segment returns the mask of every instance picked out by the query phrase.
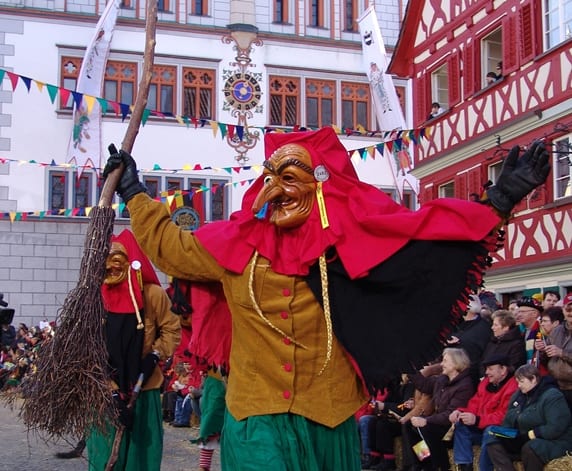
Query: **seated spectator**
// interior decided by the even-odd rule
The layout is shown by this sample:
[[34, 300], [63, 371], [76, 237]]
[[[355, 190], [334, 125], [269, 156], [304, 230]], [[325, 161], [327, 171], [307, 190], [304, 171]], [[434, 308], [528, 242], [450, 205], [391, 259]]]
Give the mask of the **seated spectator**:
[[407, 375], [402, 375], [401, 380], [392, 382], [387, 389], [387, 393], [384, 398], [373, 401], [373, 414], [371, 419], [367, 421], [368, 427], [366, 440], [370, 451], [362, 461], [362, 469], [387, 470], [396, 469], [394, 446], [394, 441], [396, 437], [401, 435], [401, 425], [399, 421], [409, 410], [413, 408], [414, 386], [409, 380]]
[[[501, 356], [507, 357], [509, 364], [513, 371], [526, 362], [526, 358], [525, 343], [519, 328], [516, 325], [516, 321], [513, 315], [507, 310], [497, 310], [492, 315], [492, 323], [491, 328], [493, 335], [485, 348], [483, 355], [484, 359]], [[481, 375], [485, 374], [484, 368], [481, 368]]]
[[481, 449], [479, 461], [479, 471], [493, 471], [493, 466], [486, 452], [487, 440], [488, 436], [483, 434], [484, 429], [490, 425], [500, 425], [508, 408], [509, 400], [517, 388], [517, 384], [513, 376], [513, 372], [508, 357], [504, 356], [485, 357], [483, 364], [485, 371], [485, 377], [479, 384], [476, 394], [470, 399], [466, 407], [459, 408], [450, 414], [449, 419], [454, 426], [453, 452], [454, 462], [457, 466], [457, 471], [473, 471], [473, 445], [479, 445]]
[[546, 362], [549, 373], [553, 376], [572, 410], [572, 344], [571, 340], [572, 332], [572, 294], [569, 294], [564, 297], [563, 303], [564, 305], [563, 309], [565, 320], [562, 324], [554, 328], [547, 339], [536, 342], [536, 346], [541, 353], [541, 362]]
[[427, 120], [429, 120], [434, 118], [443, 113], [443, 109], [438, 102], [433, 102], [432, 104], [431, 111], [427, 118]]
[[412, 417], [402, 428], [403, 462], [404, 467], [409, 466], [417, 467], [422, 464], [413, 453], [412, 446], [420, 440], [422, 435], [430, 450], [431, 456], [422, 463], [423, 467], [430, 465], [430, 469], [441, 470], [445, 471], [449, 469], [449, 459], [446, 444], [442, 439], [450, 427], [449, 416], [455, 410], [466, 405], [474, 393], [475, 389], [469, 372], [470, 360], [466, 352], [460, 348], [445, 348], [441, 364], [442, 374], [425, 377], [421, 372], [414, 375], [410, 378], [418, 390], [432, 395], [434, 407], [434, 412], [430, 415], [421, 415]]
[[358, 429], [360, 437], [361, 453], [361, 462], [362, 469], [368, 469], [380, 463], [380, 456], [372, 455], [372, 448], [370, 442], [370, 435], [369, 431], [370, 423], [376, 420], [376, 401], [383, 401], [387, 395], [387, 390], [379, 391], [370, 397], [370, 401], [361, 408], [360, 408], [356, 414], [356, 419], [358, 423]]
[[[566, 400], [550, 376], [541, 376], [539, 370], [533, 365], [527, 364], [522, 366], [514, 373], [519, 387], [509, 401], [509, 407], [502, 423], [503, 427], [513, 429], [516, 436], [512, 438], [506, 438], [492, 435], [487, 446], [487, 451], [495, 469], [505, 471], [514, 471], [513, 459], [522, 461], [525, 471], [542, 471], [545, 464], [552, 460], [565, 455], [567, 451], [572, 450], [572, 426], [570, 410], [566, 406]], [[490, 427], [484, 432], [494, 432]]]

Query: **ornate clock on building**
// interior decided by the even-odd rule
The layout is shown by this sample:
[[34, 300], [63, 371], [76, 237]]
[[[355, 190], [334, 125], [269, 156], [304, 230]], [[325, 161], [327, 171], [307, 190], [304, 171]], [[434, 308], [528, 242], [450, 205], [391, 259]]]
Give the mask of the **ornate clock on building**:
[[224, 92], [225, 98], [229, 105], [235, 109], [242, 111], [248, 111], [256, 107], [260, 100], [262, 94], [260, 85], [254, 76], [247, 73], [243, 73], [239, 72], [232, 75], [225, 81]]

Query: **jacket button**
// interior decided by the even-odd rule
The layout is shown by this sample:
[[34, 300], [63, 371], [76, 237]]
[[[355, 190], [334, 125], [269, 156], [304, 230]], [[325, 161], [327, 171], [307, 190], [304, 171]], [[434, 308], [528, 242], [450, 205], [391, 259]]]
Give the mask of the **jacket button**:
[[291, 392], [287, 390], [283, 391], [283, 396], [285, 399], [289, 399], [291, 396]]
[[283, 365], [283, 369], [287, 372], [291, 372], [292, 370], [292, 365], [290, 363], [286, 363]]
[[290, 289], [286, 288], [285, 287], [282, 291], [283, 296], [288, 297], [286, 296], [290, 296], [291, 292]]
[[284, 336], [283, 341], [285, 345], [289, 345], [291, 344], [291, 340], [289, 338], [285, 337]]
[[284, 311], [283, 310], [280, 314], [281, 318], [285, 320], [288, 319], [288, 312]]

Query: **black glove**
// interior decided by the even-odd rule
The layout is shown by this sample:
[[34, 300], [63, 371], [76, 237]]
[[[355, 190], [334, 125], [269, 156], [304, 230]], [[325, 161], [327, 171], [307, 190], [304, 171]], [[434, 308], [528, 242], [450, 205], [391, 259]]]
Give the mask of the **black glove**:
[[118, 152], [116, 148], [112, 143], [109, 147], [110, 156], [103, 171], [103, 177], [105, 178], [122, 163], [124, 164], [124, 169], [117, 186], [116, 191], [126, 204], [133, 196], [139, 193], [143, 193], [147, 192], [146, 187], [139, 181], [136, 163], [132, 156], [122, 150]]
[[152, 375], [159, 360], [159, 358], [157, 354], [153, 352], [146, 354], [141, 363], [141, 371], [143, 374], [143, 386]]
[[518, 203], [535, 188], [543, 184], [547, 178], [550, 171], [549, 155], [543, 142], [535, 141], [519, 160], [519, 147], [516, 146], [511, 149], [502, 167], [500, 175], [496, 184], [488, 188], [486, 192], [488, 198], [488, 202], [502, 214], [508, 216], [511, 212], [514, 206]]
[[134, 418], [133, 409], [128, 407], [128, 401], [122, 397], [118, 391], [114, 391], [112, 396], [115, 408], [117, 412], [117, 418], [122, 426], [128, 429], [132, 429]]

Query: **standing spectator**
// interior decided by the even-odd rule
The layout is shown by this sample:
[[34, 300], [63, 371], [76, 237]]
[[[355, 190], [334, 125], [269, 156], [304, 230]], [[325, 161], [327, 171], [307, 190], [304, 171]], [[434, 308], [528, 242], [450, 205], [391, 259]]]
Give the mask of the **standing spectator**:
[[189, 427], [192, 410], [192, 406], [189, 395], [190, 383], [189, 385], [190, 375], [188, 370], [184, 363], [178, 363], [176, 369], [177, 379], [172, 383], [172, 388], [176, 393], [174, 416], [172, 426], [177, 427]]
[[[507, 310], [497, 310], [492, 315], [492, 323], [491, 328], [493, 335], [485, 348], [482, 358], [485, 359], [502, 356], [508, 358], [508, 364], [514, 372], [520, 366], [526, 362], [526, 353], [524, 340], [513, 315]], [[481, 374], [485, 374], [484, 369], [481, 369]]]
[[466, 313], [463, 320], [454, 332], [447, 340], [447, 347], [463, 348], [468, 355], [471, 363], [470, 367], [471, 377], [476, 388], [480, 378], [480, 369], [483, 353], [491, 337], [491, 324], [482, 318], [480, 314], [482, 306], [479, 296], [473, 294], [469, 296], [470, 302]]
[[548, 291], [544, 291], [543, 295], [542, 306], [544, 310], [557, 305], [561, 298], [559, 293], [555, 291], [551, 290], [546, 290]]
[[508, 309], [515, 317], [518, 307], [517, 302], [519, 301], [515, 299], [511, 299], [508, 304], [507, 310]]
[[535, 351], [534, 344], [537, 333], [540, 329], [539, 318], [543, 310], [543, 308], [539, 301], [531, 297], [523, 297], [516, 302], [518, 307], [516, 317], [517, 322], [520, 326], [520, 329], [525, 341], [526, 356], [527, 362], [531, 362], [533, 360]]
[[564, 297], [563, 304], [563, 309], [565, 322], [554, 329], [547, 340], [537, 342], [538, 347], [541, 352], [541, 358], [548, 358], [548, 371], [556, 380], [569, 405], [572, 409], [572, 312], [572, 294], [569, 294]]
[[522, 460], [525, 471], [543, 471], [545, 463], [562, 456], [572, 449], [572, 432], [570, 411], [566, 405], [566, 400], [550, 376], [541, 377], [539, 370], [533, 365], [527, 364], [520, 367], [515, 373], [519, 390], [511, 397], [508, 410], [502, 422], [502, 426], [514, 429], [516, 434], [515, 438], [491, 437], [487, 449], [489, 456], [496, 470], [515, 471], [513, 460]]
[[501, 61], [499, 61], [496, 66], [496, 79], [498, 80], [502, 78], [503, 78], [503, 74], [502, 70], [503, 62]]
[[450, 428], [449, 416], [455, 410], [466, 405], [475, 391], [469, 372], [470, 360], [466, 352], [460, 348], [446, 348], [443, 353], [442, 365], [442, 374], [425, 377], [422, 373], [417, 373], [411, 378], [416, 388], [423, 392], [432, 395], [435, 409], [433, 414], [426, 416], [421, 415], [411, 418], [410, 422], [403, 426], [403, 443], [404, 463], [416, 462], [411, 447], [420, 440], [419, 429], [428, 445], [431, 453], [430, 457], [432, 469], [444, 471], [449, 470], [449, 460], [446, 445], [442, 438]]
[[[154, 268], [138, 246], [131, 232], [126, 230], [112, 238], [111, 248], [106, 263], [106, 272], [102, 292], [103, 303], [106, 313], [105, 333], [112, 381], [111, 390], [123, 431], [114, 471], [160, 471], [163, 447], [163, 435], [160, 390], [164, 379], [157, 362], [172, 355], [180, 339], [180, 319], [170, 311], [171, 303], [166, 293], [161, 287]], [[87, 442], [90, 471], [99, 471], [107, 469], [117, 431], [111, 429], [108, 434], [93, 430], [89, 436]], [[134, 386], [142, 373], [143, 385], [134, 405], [129, 408]]]
[[513, 376], [513, 371], [507, 356], [486, 357], [482, 364], [485, 369], [485, 376], [479, 384], [476, 394], [470, 399], [466, 407], [459, 408], [450, 414], [449, 419], [454, 426], [453, 455], [458, 471], [473, 471], [473, 445], [480, 445], [481, 449], [479, 460], [479, 471], [493, 471], [493, 466], [486, 452], [488, 434], [482, 433], [486, 427], [492, 425], [499, 425], [502, 421], [507, 410], [510, 398], [517, 388], [517, 384]]
[[553, 306], [545, 309], [541, 315], [540, 324], [542, 333], [544, 337], [548, 337], [556, 327], [564, 323], [564, 312], [562, 307], [558, 306]]

